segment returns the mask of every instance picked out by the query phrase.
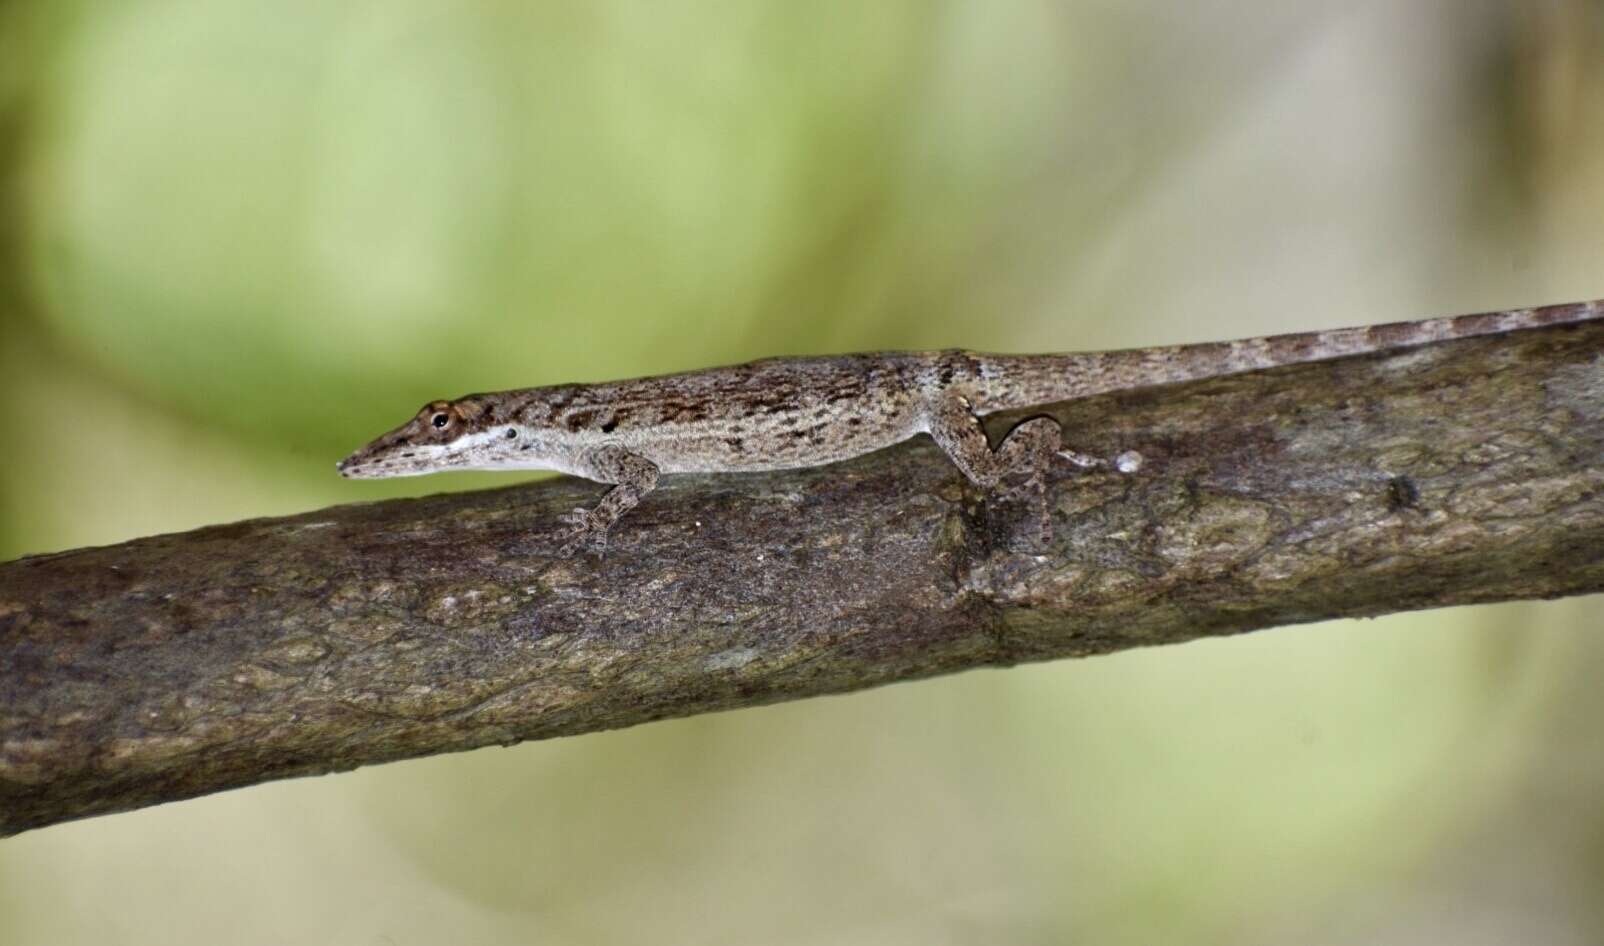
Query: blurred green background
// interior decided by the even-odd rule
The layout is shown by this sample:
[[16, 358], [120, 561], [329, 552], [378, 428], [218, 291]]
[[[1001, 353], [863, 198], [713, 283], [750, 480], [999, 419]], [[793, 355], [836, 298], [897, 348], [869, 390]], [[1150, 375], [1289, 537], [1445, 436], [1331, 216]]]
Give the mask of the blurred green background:
[[[489, 475], [354, 484], [335, 477], [334, 460], [432, 398], [478, 390], [666, 372], [769, 355], [894, 347], [1054, 350], [1132, 347], [1604, 297], [1604, 4], [1579, 0], [1366, 2], [609, 3], [13, 0], [0, 6], [0, 386], [11, 431], [0, 457], [0, 559], [356, 500], [505, 483]], [[287, 782], [42, 830], [0, 843], [0, 943], [1152, 943], [1596, 943], [1604, 939], [1603, 602], [1595, 598], [1405, 615], [936, 680], [845, 696]]]

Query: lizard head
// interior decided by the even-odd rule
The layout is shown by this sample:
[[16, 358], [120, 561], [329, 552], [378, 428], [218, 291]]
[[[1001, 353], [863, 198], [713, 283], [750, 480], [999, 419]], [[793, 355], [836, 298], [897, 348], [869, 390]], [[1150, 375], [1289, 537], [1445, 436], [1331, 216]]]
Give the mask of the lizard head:
[[480, 468], [491, 465], [500, 439], [516, 440], [520, 433], [518, 426], [494, 423], [493, 412], [480, 397], [470, 396], [453, 401], [434, 401], [425, 405], [406, 423], [370, 442], [337, 464], [338, 471], [347, 478], [379, 478], [428, 474], [449, 468]]

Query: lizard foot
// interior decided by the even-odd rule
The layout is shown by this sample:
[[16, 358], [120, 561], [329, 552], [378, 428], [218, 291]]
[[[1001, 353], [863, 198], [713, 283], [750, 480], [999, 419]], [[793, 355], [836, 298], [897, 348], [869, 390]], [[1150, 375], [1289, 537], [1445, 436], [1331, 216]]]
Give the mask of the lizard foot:
[[568, 558], [583, 551], [594, 551], [599, 558], [605, 555], [607, 540], [608, 524], [604, 523], [594, 512], [580, 507], [561, 517], [561, 521], [570, 527], [558, 549], [557, 555], [562, 558]]

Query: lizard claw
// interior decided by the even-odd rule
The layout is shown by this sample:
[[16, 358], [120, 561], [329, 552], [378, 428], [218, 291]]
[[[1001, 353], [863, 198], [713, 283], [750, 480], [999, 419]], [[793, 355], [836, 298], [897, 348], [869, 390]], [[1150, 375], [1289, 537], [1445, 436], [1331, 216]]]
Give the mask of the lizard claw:
[[1056, 456], [1065, 460], [1076, 466], [1084, 469], [1093, 468], [1103, 465], [1105, 461], [1100, 458], [1078, 452], [1068, 448], [1062, 448], [1056, 451]]
[[1126, 451], [1113, 458], [1112, 461], [1079, 452], [1066, 448], [1061, 448], [1054, 454], [1059, 458], [1063, 459], [1080, 468], [1087, 469], [1110, 466], [1118, 472], [1129, 475], [1139, 471], [1146, 460], [1138, 451]]

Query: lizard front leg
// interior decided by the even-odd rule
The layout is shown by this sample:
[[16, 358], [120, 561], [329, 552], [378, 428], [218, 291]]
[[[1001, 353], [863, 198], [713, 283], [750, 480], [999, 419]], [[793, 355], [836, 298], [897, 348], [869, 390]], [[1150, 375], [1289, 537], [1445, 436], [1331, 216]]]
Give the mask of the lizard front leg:
[[620, 447], [608, 446], [586, 451], [573, 471], [588, 479], [614, 485], [592, 509], [577, 508], [565, 518], [573, 527], [557, 553], [566, 559], [585, 547], [593, 548], [599, 553], [605, 551], [607, 532], [623, 514], [637, 505], [640, 499], [655, 488], [659, 475], [659, 468], [646, 458]]
[[1082, 466], [1095, 464], [1099, 461], [1063, 449], [1061, 428], [1057, 421], [1048, 417], [1031, 418], [1014, 427], [993, 452], [983, 428], [968, 399], [959, 394], [950, 392], [943, 395], [927, 412], [928, 432], [965, 477], [988, 493], [997, 493], [1007, 500], [1022, 494], [1032, 502], [1038, 541], [1044, 545], [1051, 539], [1051, 520], [1046, 504], [1046, 476], [1055, 457], [1060, 456]]

